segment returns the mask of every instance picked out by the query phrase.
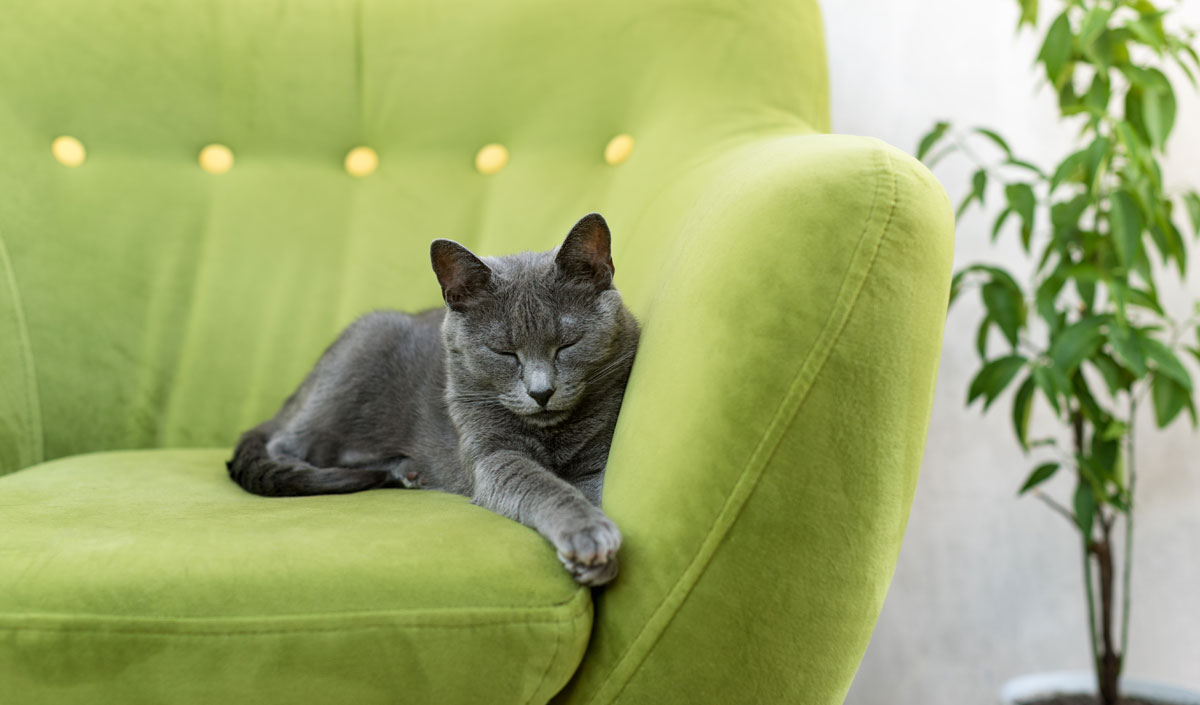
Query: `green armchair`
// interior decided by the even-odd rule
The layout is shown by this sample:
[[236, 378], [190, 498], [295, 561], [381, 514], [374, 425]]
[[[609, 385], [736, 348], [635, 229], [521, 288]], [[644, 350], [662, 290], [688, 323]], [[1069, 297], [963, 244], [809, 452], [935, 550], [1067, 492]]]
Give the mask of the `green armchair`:
[[[815, 0], [614, 0], [606, 2], [391, 0], [0, 0], [0, 458], [0, 703], [61, 703], [840, 703], [861, 659], [893, 572], [923, 452], [948, 293], [953, 221], [943, 190], [917, 161], [873, 139], [828, 135], [827, 68]], [[251, 496], [228, 480], [223, 464], [239, 431], [270, 415], [344, 324], [373, 307], [417, 309], [441, 304], [426, 252], [431, 238], [450, 237], [488, 255], [554, 246], [579, 215], [600, 210], [613, 228], [617, 283], [645, 330], [609, 459], [603, 507], [625, 533], [618, 581], [596, 593], [573, 583], [538, 534], [449, 494], [412, 490], [280, 500]]]

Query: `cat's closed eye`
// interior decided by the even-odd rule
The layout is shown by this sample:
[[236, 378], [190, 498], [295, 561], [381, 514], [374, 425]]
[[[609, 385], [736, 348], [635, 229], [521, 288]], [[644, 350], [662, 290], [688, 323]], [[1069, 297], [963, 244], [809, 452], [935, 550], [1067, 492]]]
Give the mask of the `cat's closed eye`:
[[555, 358], [557, 359], [560, 354], [565, 350], [570, 348], [577, 344], [581, 339], [577, 339], [571, 342], [559, 345], [555, 351]]
[[486, 346], [488, 350], [497, 355], [507, 357], [517, 361], [517, 354], [515, 351], [511, 351], [494, 348], [491, 346]]

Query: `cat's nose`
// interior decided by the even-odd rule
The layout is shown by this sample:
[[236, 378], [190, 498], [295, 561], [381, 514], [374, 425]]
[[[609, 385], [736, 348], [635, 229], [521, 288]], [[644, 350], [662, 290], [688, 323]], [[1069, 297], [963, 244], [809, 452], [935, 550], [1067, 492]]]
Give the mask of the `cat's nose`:
[[540, 406], [545, 407], [555, 390], [553, 387], [537, 390], [529, 390], [528, 395], [536, 401]]

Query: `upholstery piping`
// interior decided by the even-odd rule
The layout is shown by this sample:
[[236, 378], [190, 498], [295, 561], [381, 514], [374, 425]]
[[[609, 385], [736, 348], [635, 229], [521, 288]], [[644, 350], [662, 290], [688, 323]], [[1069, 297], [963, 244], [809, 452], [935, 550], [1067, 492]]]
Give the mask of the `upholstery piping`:
[[[83, 617], [112, 623], [82, 626], [71, 624], [37, 626], [0, 623], [0, 632], [44, 632], [98, 634], [122, 634], [156, 636], [250, 636], [298, 633], [324, 633], [396, 628], [409, 629], [465, 629], [543, 624], [573, 625], [590, 613], [590, 590], [580, 588], [566, 601], [549, 606], [550, 615], [531, 617], [528, 612], [541, 612], [546, 608], [490, 608], [480, 610], [382, 611], [323, 615], [283, 616], [284, 620], [306, 621], [331, 617], [362, 619], [362, 623], [331, 626], [296, 626], [259, 628], [253, 621], [280, 619], [274, 616], [241, 618], [151, 618], [99, 617], [87, 615], [33, 615], [20, 617], [30, 619], [53, 618], [77, 619]], [[492, 613], [491, 620], [442, 623], [411, 621], [437, 616], [447, 617], [466, 616], [481, 611]], [[494, 617], [505, 612], [513, 613], [513, 617], [506, 620]], [[213, 623], [213, 631], [193, 628]], [[237, 629], [238, 621], [246, 621], [249, 628]], [[166, 625], [181, 625], [184, 629], [169, 629]], [[383, 624], [384, 619], [396, 620]], [[557, 612], [568, 613], [561, 616]], [[148, 628], [138, 628], [143, 624]]]
[[0, 232], [0, 265], [13, 302], [13, 308], [17, 324], [18, 343], [24, 359], [24, 384], [30, 424], [30, 438], [25, 439], [32, 452], [32, 464], [41, 463], [44, 457], [44, 447], [45, 443], [39, 391], [37, 386], [36, 369], [28, 332], [22, 301], [3, 234]]

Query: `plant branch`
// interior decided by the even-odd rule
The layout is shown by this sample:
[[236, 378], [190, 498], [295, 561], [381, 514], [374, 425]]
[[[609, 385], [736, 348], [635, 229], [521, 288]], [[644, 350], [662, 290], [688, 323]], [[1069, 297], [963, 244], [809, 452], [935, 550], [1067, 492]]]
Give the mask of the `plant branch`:
[[1084, 578], [1087, 603], [1087, 616], [1093, 665], [1094, 668], [1099, 668], [1099, 656], [1096, 625], [1094, 588], [1092, 579], [1091, 556], [1091, 540], [1085, 536], [1082, 554], [1084, 565]]
[[1136, 482], [1135, 457], [1135, 442], [1137, 401], [1131, 400], [1130, 409], [1127, 452], [1127, 466], [1128, 473], [1127, 488], [1127, 508], [1125, 516], [1125, 552], [1122, 570], [1122, 593], [1121, 654], [1126, 655], [1130, 628], [1131, 583], [1133, 534], [1134, 491]]
[[1078, 528], [1078, 523], [1074, 514], [1063, 505], [1045, 493], [1039, 488], [1035, 488], [1034, 493], [1035, 497], [1042, 501], [1052, 510], [1061, 515], [1074, 527]]

